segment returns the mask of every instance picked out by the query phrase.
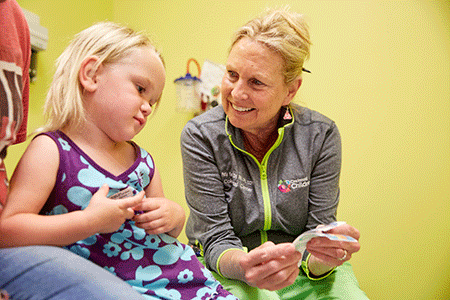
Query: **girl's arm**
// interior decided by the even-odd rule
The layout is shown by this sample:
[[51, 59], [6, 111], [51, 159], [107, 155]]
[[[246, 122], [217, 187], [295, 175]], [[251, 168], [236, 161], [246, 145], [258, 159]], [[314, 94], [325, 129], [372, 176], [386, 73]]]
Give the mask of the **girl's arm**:
[[185, 222], [185, 213], [182, 207], [175, 202], [165, 198], [160, 175], [158, 169], [155, 168], [155, 173], [150, 183], [145, 190], [147, 198], [139, 206], [135, 207], [135, 210], [143, 210], [145, 213], [135, 216], [133, 220], [135, 221], [137, 226], [145, 229], [148, 234], [155, 234], [166, 233], [171, 236], [178, 237], [182, 230]]
[[43, 134], [33, 139], [18, 164], [11, 179], [10, 189], [6, 205], [0, 217], [0, 247], [7, 247], [31, 245], [56, 245], [60, 246], [67, 245], [97, 233], [114, 231], [119, 228], [126, 218], [132, 218], [134, 211], [129, 208], [138, 204], [144, 193], [119, 201], [106, 198], [109, 187], [105, 186], [95, 193], [89, 205], [85, 210], [76, 211], [60, 215], [44, 216], [39, 214], [54, 186], [59, 165], [59, 155], [57, 146], [53, 140]]

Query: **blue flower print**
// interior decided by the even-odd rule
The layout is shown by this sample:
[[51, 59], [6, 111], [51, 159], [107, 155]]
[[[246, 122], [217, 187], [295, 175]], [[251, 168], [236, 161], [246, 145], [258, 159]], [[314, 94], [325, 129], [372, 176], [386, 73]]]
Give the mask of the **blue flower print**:
[[115, 275], [117, 275], [115, 271], [115, 268], [113, 267], [108, 267], [106, 266], [103, 268]]
[[[181, 295], [178, 291], [174, 290], [167, 290], [166, 287], [169, 283], [169, 279], [165, 278], [155, 280], [162, 275], [162, 271], [160, 267], [153, 265], [144, 268], [140, 266], [136, 269], [135, 278], [139, 278], [139, 280], [128, 280], [127, 282], [133, 286], [136, 290], [140, 291], [145, 292], [145, 288], [154, 291], [156, 295], [165, 299], [181, 299]], [[144, 281], [151, 283], [144, 285]], [[148, 299], [153, 299], [152, 297]], [[154, 299], [159, 299], [158, 297]]]
[[153, 169], [154, 167], [153, 161], [151, 157], [148, 153], [148, 152], [141, 148], [141, 157], [145, 159], [149, 167]]
[[77, 242], [77, 244], [86, 245], [91, 246], [89, 245], [94, 245], [97, 241], [97, 236], [95, 235], [93, 235], [83, 240]]
[[[132, 248], [128, 251], [124, 251], [120, 256], [121, 259], [123, 260], [127, 260], [131, 257], [130, 256], [135, 260], [139, 260], [143, 258], [144, 256], [144, 251], [142, 246], [139, 245], [134, 248]], [[131, 243], [130, 246], [132, 246]]]
[[[162, 275], [162, 269], [158, 266], [152, 265], [144, 268], [141, 266], [138, 267], [135, 272], [135, 278], [139, 278], [139, 280], [127, 280], [126, 282], [133, 286], [133, 288], [142, 293], [145, 293], [147, 289], [152, 290], [158, 295], [158, 290], [162, 290], [162, 293], [167, 293], [166, 287], [169, 282], [169, 280], [165, 278], [155, 281], [158, 277]], [[147, 299], [161, 299], [152, 296], [142, 295]], [[144, 285], [144, 281], [146, 282], [150, 282], [150, 284]]]
[[84, 245], [89, 246], [94, 245], [97, 241], [97, 237], [94, 235], [82, 240], [81, 240], [70, 246], [64, 247], [70, 250], [72, 252], [81, 256], [85, 258], [89, 258], [90, 256], [90, 250], [86, 247], [84, 247]]
[[145, 238], [147, 235], [147, 234], [144, 229], [140, 228], [136, 226], [134, 221], [130, 221], [129, 224], [131, 225], [133, 233], [133, 237], [137, 240], [141, 240]]
[[[169, 281], [166, 277], [162, 279], [158, 280], [144, 286], [143, 284], [143, 280], [129, 280], [125, 282], [129, 283], [136, 290], [142, 293], [145, 299], [166, 299], [181, 300], [181, 294], [177, 290], [173, 289], [168, 290], [166, 287]], [[143, 294], [148, 290], [153, 290], [158, 297]], [[155, 278], [161, 275], [159, 274], [156, 276], [152, 276]], [[139, 276], [137, 271], [135, 276]], [[148, 269], [149, 267], [144, 268]]]
[[[128, 260], [131, 256], [135, 260], [141, 260], [144, 256], [144, 246], [137, 244], [133, 241], [129, 239], [133, 234], [132, 230], [125, 229], [123, 224], [120, 229], [115, 233], [110, 238], [112, 242], [119, 245], [124, 243], [123, 247], [129, 250], [127, 251], [123, 251], [120, 255], [121, 260]], [[140, 237], [139, 233], [137, 237]]]
[[90, 250], [86, 248], [82, 247], [79, 245], [74, 245], [69, 248], [68, 249], [72, 252], [81, 256], [87, 259], [90, 257]]
[[[132, 286], [133, 288], [134, 289], [140, 293], [143, 298], [143, 299], [148, 300], [161, 300], [161, 298], [160, 297], [156, 297], [151, 295], [143, 294], [148, 290], [145, 288], [141, 288], [134, 286]], [[131, 285], [134, 283], [131, 281], [126, 281]]]
[[166, 290], [168, 289], [158, 289], [160, 290], [155, 290], [156, 295], [162, 298], [163, 299], [168, 299], [181, 300], [181, 296], [180, 292], [174, 289]]
[[203, 274], [208, 280], [216, 282], [215, 281], [215, 280], [211, 272], [206, 268], [203, 268], [201, 269]]
[[145, 299], [160, 299], [152, 296], [146, 295], [143, 293], [147, 292], [147, 289], [143, 287], [142, 281], [138, 280], [127, 280], [126, 282], [130, 285], [131, 285], [133, 289], [140, 293], [144, 298]]
[[143, 279], [141, 280], [143, 281], [152, 281], [162, 275], [162, 271], [160, 267], [155, 265], [151, 265], [144, 268], [145, 267], [140, 266], [136, 269], [135, 276], [137, 278]]
[[218, 284], [218, 283], [214, 278], [211, 272], [206, 268], [202, 268], [201, 270], [203, 274], [204, 277], [208, 279], [205, 282], [205, 286], [207, 286], [211, 288], [216, 289]]
[[123, 243], [126, 239], [132, 236], [132, 232], [128, 229], [123, 229], [122, 225], [118, 232], [114, 233], [111, 237], [111, 241], [115, 243], [119, 244]]
[[56, 206], [48, 213], [46, 214], [49, 215], [56, 215], [68, 213], [68, 209], [64, 206], [62, 205], [58, 205]]
[[151, 182], [149, 176], [150, 170], [148, 166], [145, 163], [141, 162], [134, 172], [133, 172], [129, 175], [129, 179], [127, 182], [127, 184], [133, 187], [137, 190], [140, 191]]
[[169, 235], [165, 234], [161, 234], [159, 235], [162, 240], [163, 241], [168, 244], [179, 244], [178, 240], [175, 238]]
[[89, 163], [84, 157], [80, 156], [80, 160], [83, 164], [87, 165], [87, 168], [81, 169], [78, 174], [77, 177], [80, 183], [88, 187], [100, 187], [105, 183], [112, 188], [123, 188], [127, 186], [125, 184], [117, 187], [117, 181], [107, 177], [96, 169], [91, 165]]
[[231, 294], [230, 294], [225, 297], [216, 295], [218, 294], [217, 291], [210, 291], [203, 289], [201, 289], [201, 290], [197, 292], [197, 297], [196, 297], [192, 300], [210, 300], [214, 299], [219, 300], [239, 300], [237, 297]]
[[108, 257], [117, 256], [118, 256], [119, 252], [121, 251], [121, 247], [118, 245], [114, 243], [110, 242], [107, 243], [109, 244], [105, 244], [104, 247], [103, 251]]
[[173, 245], [167, 245], [162, 247], [157, 250], [153, 257], [154, 262], [159, 265], [169, 265], [173, 264], [178, 261], [178, 260], [180, 256], [183, 251], [183, 249], [184, 248]]
[[[185, 247], [185, 248], [181, 256], [180, 257], [181, 260], [186, 261], [191, 261], [194, 257], [196, 260], [196, 255], [192, 248], [190, 247]], [[183, 247], [183, 243], [182, 245], [179, 241], [177, 241], [177, 245], [180, 247]]]
[[67, 195], [68, 200], [72, 202], [74, 204], [80, 206], [82, 210], [86, 208], [88, 205], [92, 197], [92, 193], [87, 189], [83, 187], [77, 186], [73, 186], [68, 190]]
[[199, 289], [196, 294], [196, 297], [192, 300], [206, 300], [213, 299], [213, 297], [212, 296], [217, 293], [216, 291], [206, 287]]
[[61, 145], [62, 149], [66, 151], [70, 151], [71, 149], [71, 147], [67, 141], [62, 139], [63, 138], [58, 138], [58, 140]]
[[193, 272], [188, 269], [184, 269], [186, 270], [181, 271], [177, 277], [179, 282], [183, 284], [189, 282], [193, 280]]
[[158, 235], [147, 235], [144, 243], [148, 248], [153, 249], [157, 249], [161, 240]]

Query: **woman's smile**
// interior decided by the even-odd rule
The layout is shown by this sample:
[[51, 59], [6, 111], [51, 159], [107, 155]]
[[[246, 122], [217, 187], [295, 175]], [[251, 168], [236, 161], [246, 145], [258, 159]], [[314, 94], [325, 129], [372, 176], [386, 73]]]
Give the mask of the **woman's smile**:
[[231, 105], [233, 108], [234, 109], [240, 112], [248, 112], [254, 110], [254, 108], [249, 108], [238, 106], [235, 104], [231, 103]]

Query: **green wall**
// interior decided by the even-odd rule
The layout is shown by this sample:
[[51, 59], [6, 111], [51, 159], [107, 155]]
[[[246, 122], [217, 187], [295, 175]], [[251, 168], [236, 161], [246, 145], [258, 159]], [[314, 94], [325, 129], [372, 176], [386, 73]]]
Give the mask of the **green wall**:
[[[361, 285], [371, 299], [448, 299], [450, 295], [450, 192], [450, 1], [317, 1], [295, 0], [283, 1], [241, 0], [216, 1], [208, 0], [140, 0], [102, 1], [98, 0], [60, 1], [19, 0], [19, 5], [41, 16], [41, 25], [49, 29], [48, 50], [38, 53], [38, 78], [31, 86], [30, 131], [42, 124], [42, 106], [52, 75], [54, 62], [74, 34], [97, 21], [111, 20], [148, 32], [162, 52], [167, 64], [167, 80], [162, 102], [157, 113], [135, 140], [153, 154], [162, 175], [166, 196], [185, 207], [179, 137], [184, 124], [193, 116], [175, 111], [176, 99], [174, 79], [185, 74], [187, 60], [193, 56], [202, 65], [205, 59], [224, 64], [232, 32], [265, 8], [289, 4], [293, 10], [306, 14], [310, 25], [313, 43], [311, 58], [305, 65], [313, 74], [306, 74], [297, 101], [331, 117], [340, 128], [343, 142], [343, 167], [341, 181], [341, 201], [337, 219], [346, 221], [361, 230], [361, 251], [353, 256], [352, 263]], [[8, 172], [11, 173], [26, 145], [11, 146], [7, 160]], [[184, 233], [180, 239], [186, 242]]]

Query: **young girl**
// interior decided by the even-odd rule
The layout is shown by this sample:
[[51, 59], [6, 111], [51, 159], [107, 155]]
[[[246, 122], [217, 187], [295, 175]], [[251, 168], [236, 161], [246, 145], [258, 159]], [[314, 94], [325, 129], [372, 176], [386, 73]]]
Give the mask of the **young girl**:
[[10, 194], [0, 220], [0, 246], [49, 245], [63, 246], [107, 269], [129, 283], [149, 299], [237, 299], [227, 292], [197, 260], [191, 248], [179, 242], [176, 238], [182, 230], [185, 219], [183, 209], [176, 203], [164, 198], [160, 177], [151, 155], [130, 140], [143, 129], [152, 110], [161, 98], [165, 80], [165, 71], [162, 58], [146, 37], [131, 30], [108, 22], [94, 25], [78, 34], [69, 46], [58, 59], [56, 73], [46, 100], [45, 109], [48, 121], [42, 132], [33, 139], [19, 163], [11, 180]]

